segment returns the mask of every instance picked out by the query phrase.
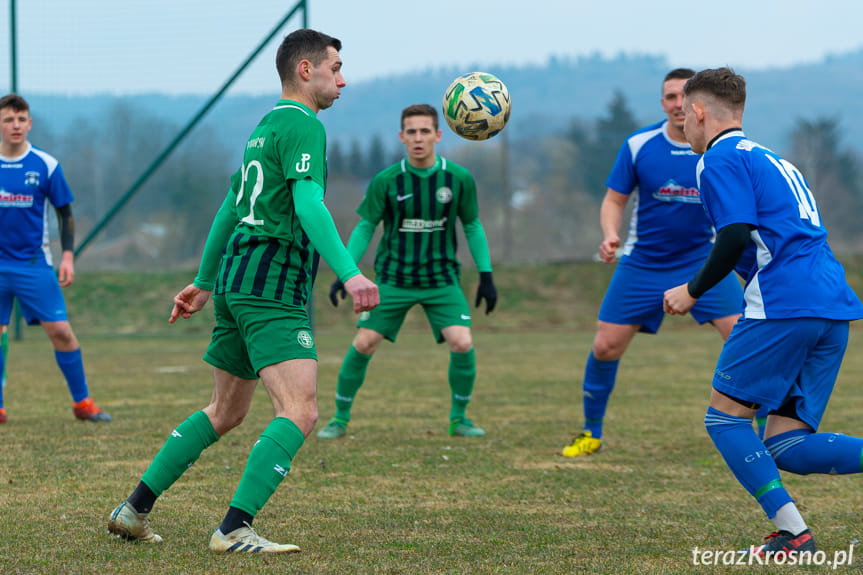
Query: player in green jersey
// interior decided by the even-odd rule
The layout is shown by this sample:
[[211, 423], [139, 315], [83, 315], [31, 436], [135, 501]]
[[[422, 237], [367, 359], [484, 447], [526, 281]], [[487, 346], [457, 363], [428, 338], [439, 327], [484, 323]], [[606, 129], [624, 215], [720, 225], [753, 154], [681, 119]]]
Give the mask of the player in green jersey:
[[317, 358], [305, 307], [311, 290], [317, 252], [332, 266], [353, 298], [355, 312], [371, 311], [379, 301], [377, 286], [362, 275], [342, 243], [323, 199], [326, 177], [326, 135], [317, 113], [333, 104], [345, 82], [341, 72], [340, 41], [317, 31], [302, 29], [289, 34], [279, 47], [276, 63], [282, 86], [281, 100], [261, 121], [246, 143], [242, 167], [232, 178], [230, 190], [211, 227], [196, 279], [175, 297], [170, 323], [200, 311], [213, 293], [216, 323], [204, 360], [214, 366], [214, 390], [209, 406], [193, 414], [175, 428], [129, 498], [110, 513], [109, 531], [126, 539], [156, 543], [162, 540], [149, 526], [149, 514], [155, 502], [209, 446], [245, 419], [259, 377], [273, 404], [275, 416], [251, 449], [245, 469], [222, 523], [210, 538], [209, 548], [216, 552], [283, 553], [300, 550], [297, 546], [273, 543], [256, 534], [250, 524], [290, 470], [291, 463], [317, 420], [316, 382]]
[[[480, 275], [476, 306], [485, 298], [487, 313], [491, 312], [497, 300], [486, 236], [479, 219], [475, 181], [466, 169], [436, 154], [435, 145], [441, 138], [436, 109], [428, 105], [414, 105], [402, 110], [400, 138], [407, 151], [407, 158], [375, 175], [357, 211], [361, 217], [348, 242], [348, 249], [355, 261], [359, 262], [369, 245], [378, 223], [383, 222], [383, 233], [375, 257], [376, 280], [380, 285], [381, 305], [372, 312], [360, 316], [357, 333], [345, 357], [338, 377], [335, 414], [317, 435], [322, 438], [336, 438], [345, 434], [354, 398], [364, 381], [367, 365], [383, 339], [395, 341], [408, 310], [415, 305], [422, 305], [438, 344], [446, 341], [450, 349], [449, 382], [451, 393], [449, 435], [480, 438], [486, 433], [465, 417], [465, 409], [471, 398], [476, 372], [475, 358], [470, 327], [470, 309], [459, 284], [460, 264], [456, 257], [456, 219], [461, 220], [470, 251]], [[340, 277], [332, 284], [330, 296], [333, 305], [337, 305], [339, 292], [345, 297], [344, 287]]]

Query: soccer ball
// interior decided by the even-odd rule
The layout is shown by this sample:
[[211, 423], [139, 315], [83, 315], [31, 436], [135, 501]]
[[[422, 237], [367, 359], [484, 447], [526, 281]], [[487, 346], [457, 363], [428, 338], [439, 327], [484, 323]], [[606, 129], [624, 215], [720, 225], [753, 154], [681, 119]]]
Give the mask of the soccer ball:
[[457, 135], [470, 140], [486, 140], [498, 134], [504, 128], [510, 117], [511, 105], [510, 95], [505, 84], [493, 74], [481, 72], [472, 72], [456, 78], [446, 90], [443, 100], [443, 115], [448, 125]]

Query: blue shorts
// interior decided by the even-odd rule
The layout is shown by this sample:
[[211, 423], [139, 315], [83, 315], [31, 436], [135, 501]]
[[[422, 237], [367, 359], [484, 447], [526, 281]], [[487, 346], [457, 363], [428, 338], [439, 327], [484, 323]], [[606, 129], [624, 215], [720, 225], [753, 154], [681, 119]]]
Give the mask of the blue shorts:
[[[627, 258], [623, 258], [617, 266], [600, 308], [598, 319], [604, 322], [623, 325], [640, 325], [640, 332], [656, 334], [664, 318], [663, 301], [665, 291], [689, 281], [698, 270], [701, 264], [682, 266], [660, 270], [646, 268], [628, 263]], [[717, 319], [742, 313], [744, 298], [741, 284], [733, 272], [700, 297], [690, 312], [693, 318], [700, 324]]]
[[53, 267], [47, 266], [37, 267], [0, 267], [0, 325], [8, 325], [10, 319], [13, 303], [13, 297], [17, 299], [20, 305], [21, 311], [28, 325], [37, 325], [42, 322], [68, 321], [67, 312], [64, 298]]
[[849, 321], [806, 318], [764, 320], [740, 318], [722, 349], [713, 379], [713, 388], [727, 395], [748, 402], [757, 403], [772, 409], [777, 409], [789, 402], [794, 402], [798, 418], [816, 430], [824, 413], [842, 362], [848, 339]]

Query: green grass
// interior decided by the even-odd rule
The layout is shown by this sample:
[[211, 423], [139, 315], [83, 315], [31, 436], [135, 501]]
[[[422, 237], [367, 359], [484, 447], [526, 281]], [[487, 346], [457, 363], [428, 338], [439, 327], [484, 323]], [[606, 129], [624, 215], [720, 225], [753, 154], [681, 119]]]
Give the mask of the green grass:
[[[205, 545], [228, 505], [250, 448], [273, 414], [262, 387], [244, 424], [216, 444], [158, 501], [151, 520], [166, 542], [160, 546], [131, 545], [105, 535], [106, 516], [132, 489], [171, 429], [210, 398], [212, 372], [200, 358], [208, 340], [209, 314], [169, 329], [165, 321], [172, 293], [189, 280], [182, 275], [126, 277], [122, 274], [80, 275], [76, 287], [87, 286], [87, 296], [70, 295], [73, 324], [80, 335], [93, 396], [116, 420], [108, 426], [73, 421], [69, 398], [45, 336], [27, 328], [24, 341], [12, 342], [6, 403], [11, 420], [0, 428], [0, 572], [5, 573], [632, 573], [726, 573], [732, 569], [692, 566], [692, 547], [731, 550], [747, 546], [769, 532], [772, 526], [727, 469], [702, 428], [719, 338], [710, 328], [693, 328], [690, 320], [673, 318], [658, 337], [638, 336], [622, 364], [608, 414], [603, 452], [582, 460], [565, 460], [558, 453], [581, 425], [581, 376], [592, 337], [592, 318], [604, 287], [602, 280], [578, 281], [574, 274], [606, 269], [593, 266], [550, 266], [497, 272], [502, 308], [488, 317], [477, 315], [475, 339], [479, 375], [469, 415], [489, 433], [485, 439], [469, 440], [447, 436], [446, 347], [434, 345], [419, 313], [409, 321], [397, 345], [384, 344], [369, 367], [367, 382], [358, 397], [347, 437], [330, 441], [308, 438], [289, 475], [255, 522], [262, 536], [301, 546], [301, 554], [277, 557], [225, 557], [209, 553]], [[824, 550], [831, 554], [860, 538], [860, 477], [783, 476]], [[350, 312], [326, 309], [321, 285], [317, 297], [320, 427], [332, 413], [336, 374], [352, 335]], [[863, 358], [854, 352], [859, 334], [855, 331], [823, 429], [859, 435], [863, 399], [854, 387], [863, 375]], [[732, 572], [785, 573], [789, 568], [770, 567]]]

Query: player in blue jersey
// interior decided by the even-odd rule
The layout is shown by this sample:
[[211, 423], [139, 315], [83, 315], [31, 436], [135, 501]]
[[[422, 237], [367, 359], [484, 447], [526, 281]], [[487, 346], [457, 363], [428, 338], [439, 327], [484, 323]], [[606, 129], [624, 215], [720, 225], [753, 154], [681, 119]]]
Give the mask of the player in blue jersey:
[[[741, 129], [747, 88], [744, 79], [727, 67], [700, 71], [684, 86], [685, 134], [694, 151], [704, 154], [698, 165], [699, 187], [707, 214], [717, 229], [716, 241], [707, 260], [689, 282], [668, 290], [663, 298], [666, 312], [685, 315], [705, 292], [734, 269], [746, 277], [744, 314], [724, 345], [717, 364], [705, 424], [710, 437], [737, 479], [759, 503], [777, 530], [750, 552], [762, 555], [816, 550], [814, 538], [780, 479], [779, 469], [799, 474], [820, 473], [848, 474], [861, 472], [862, 439], [834, 433], [816, 433], [834, 385], [847, 343], [850, 321], [863, 318], [863, 305], [846, 282], [843, 268], [833, 255], [812, 192], [802, 174], [793, 164], [746, 137]], [[763, 443], [752, 429], [752, 417], [761, 405], [769, 409]]]
[[[664, 317], [662, 297], [665, 290], [689, 278], [709, 253], [714, 231], [704, 212], [696, 185], [695, 167], [699, 157], [692, 151], [683, 134], [682, 88], [687, 79], [695, 74], [694, 70], [680, 68], [667, 73], [662, 85], [661, 106], [668, 118], [631, 134], [621, 147], [606, 184], [608, 189], [601, 206], [600, 222], [604, 238], [599, 247], [600, 259], [606, 263], [614, 263], [621, 242], [619, 235], [625, 207], [631, 195], [635, 193], [634, 206], [627, 240], [599, 312], [597, 332], [586, 364], [583, 385], [584, 428], [563, 450], [563, 456], [570, 457], [589, 455], [602, 446], [603, 421], [610, 395], [614, 387], [619, 361], [637, 332], [656, 334]], [[727, 338], [742, 309], [742, 291], [738, 280], [731, 274], [700, 300], [692, 315], [700, 323], [711, 322], [723, 338]]]
[[[71, 210], [72, 196], [59, 163], [53, 156], [31, 145], [27, 139], [32, 123], [27, 102], [15, 93], [0, 98], [0, 325], [8, 326], [14, 297], [18, 299], [22, 313], [29, 325], [41, 324], [54, 347], [56, 360], [65, 378], [73, 400], [73, 411], [76, 418], [98, 422], [111, 422], [110, 416], [99, 408], [90, 397], [79, 344], [69, 323], [61, 289], [74, 281], [74, 222]], [[49, 206], [54, 206], [59, 221], [62, 258], [59, 268], [59, 281], [53, 270], [47, 228]], [[2, 388], [0, 388], [0, 423], [6, 422]], [[4, 355], [0, 354], [0, 373], [5, 367]]]

